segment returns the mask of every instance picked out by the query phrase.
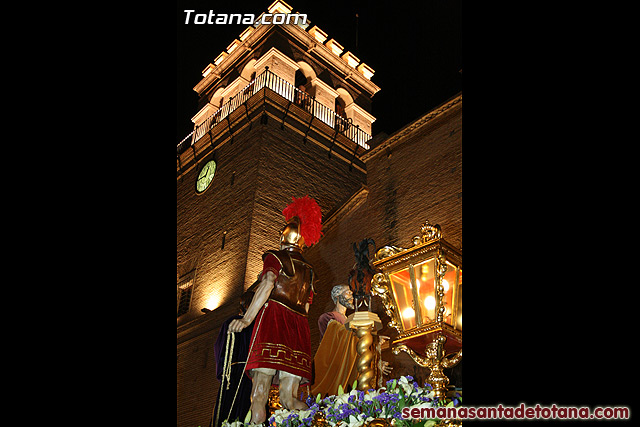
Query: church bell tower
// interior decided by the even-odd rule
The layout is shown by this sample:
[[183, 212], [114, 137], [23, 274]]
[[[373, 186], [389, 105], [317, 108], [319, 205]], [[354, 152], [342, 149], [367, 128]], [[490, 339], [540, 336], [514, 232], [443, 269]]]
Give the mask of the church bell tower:
[[177, 145], [178, 325], [184, 325], [202, 317], [202, 312], [219, 311], [221, 320], [236, 313], [238, 298], [256, 279], [262, 265], [261, 255], [267, 250], [276, 248], [283, 223], [282, 209], [295, 197], [311, 196], [319, 203], [324, 217], [337, 209], [366, 183], [366, 168], [360, 157], [369, 150], [372, 123], [376, 120], [371, 114], [371, 99], [379, 89], [371, 80], [375, 71], [308, 19], [281, 24], [265, 24], [261, 18], [266, 14], [294, 14], [292, 7], [277, 0], [202, 70], [202, 79], [193, 87], [199, 97], [198, 110], [193, 116], [194, 130]]

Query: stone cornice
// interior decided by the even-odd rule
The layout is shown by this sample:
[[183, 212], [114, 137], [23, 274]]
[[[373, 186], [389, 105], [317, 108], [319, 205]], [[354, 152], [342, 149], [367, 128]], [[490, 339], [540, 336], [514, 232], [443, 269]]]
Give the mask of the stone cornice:
[[[348, 65], [344, 59], [335, 54], [331, 49], [318, 41], [310, 34], [299, 26], [291, 24], [292, 25], [277, 25], [303, 45], [306, 49], [308, 54], [315, 56], [318, 60], [331, 66], [339, 72], [345, 80], [350, 80], [363, 89], [371, 96], [378, 92], [380, 88], [363, 75], [363, 72]], [[209, 87], [216, 84], [233, 64], [237, 63], [246, 52], [251, 52], [262, 38], [275, 29], [276, 25], [261, 25], [256, 28], [229, 54], [224, 57], [217, 66], [210, 63], [204, 70], [210, 69], [209, 73], [194, 86], [193, 90], [200, 94]], [[364, 62], [357, 66], [362, 68]]]

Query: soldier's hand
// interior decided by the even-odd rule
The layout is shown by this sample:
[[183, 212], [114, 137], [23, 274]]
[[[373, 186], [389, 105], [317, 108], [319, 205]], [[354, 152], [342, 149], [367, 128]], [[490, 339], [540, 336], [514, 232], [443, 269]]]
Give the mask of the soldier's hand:
[[389, 364], [389, 362], [383, 361], [382, 364], [382, 371], [384, 375], [389, 375], [389, 374], [393, 368]]
[[241, 331], [249, 325], [249, 322], [244, 319], [234, 319], [229, 325], [228, 329], [228, 333], [240, 332]]

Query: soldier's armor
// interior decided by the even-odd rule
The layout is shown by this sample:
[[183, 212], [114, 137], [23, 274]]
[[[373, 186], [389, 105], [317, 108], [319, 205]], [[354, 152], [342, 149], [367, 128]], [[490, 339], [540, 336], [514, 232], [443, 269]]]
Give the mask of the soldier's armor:
[[278, 278], [270, 295], [270, 299], [277, 301], [289, 308], [301, 314], [307, 315], [306, 305], [313, 289], [313, 278], [314, 276], [312, 266], [306, 262], [301, 253], [296, 251], [281, 250], [277, 251], [273, 250], [269, 250], [263, 254], [263, 261], [269, 253], [277, 258], [281, 265]]

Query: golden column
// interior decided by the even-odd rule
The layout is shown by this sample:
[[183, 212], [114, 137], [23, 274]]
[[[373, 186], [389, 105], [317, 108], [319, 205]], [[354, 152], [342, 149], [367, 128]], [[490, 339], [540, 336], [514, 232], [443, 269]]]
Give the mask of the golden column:
[[358, 340], [356, 346], [358, 357], [356, 363], [358, 375], [357, 380], [358, 382], [357, 389], [363, 391], [375, 388], [375, 384], [371, 384], [375, 374], [372, 364], [374, 356], [372, 349], [373, 337], [373, 332], [381, 329], [382, 325], [381, 321], [376, 313], [365, 311], [356, 311], [348, 317], [347, 327], [354, 330]]

